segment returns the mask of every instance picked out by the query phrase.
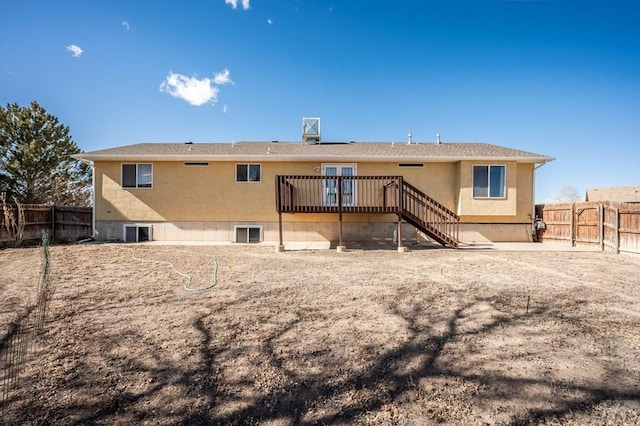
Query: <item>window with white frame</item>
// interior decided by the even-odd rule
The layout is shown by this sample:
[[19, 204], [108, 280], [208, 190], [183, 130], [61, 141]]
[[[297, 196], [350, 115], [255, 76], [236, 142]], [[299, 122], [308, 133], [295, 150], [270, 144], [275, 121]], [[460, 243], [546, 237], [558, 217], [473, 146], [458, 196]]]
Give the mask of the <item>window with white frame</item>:
[[262, 241], [262, 226], [258, 225], [234, 225], [235, 243], [257, 243]]
[[261, 182], [261, 164], [236, 164], [236, 182]]
[[506, 167], [503, 165], [473, 165], [473, 198], [505, 198], [505, 181]]
[[129, 163], [131, 164], [124, 163], [122, 166], [122, 188], [152, 188], [152, 163]]

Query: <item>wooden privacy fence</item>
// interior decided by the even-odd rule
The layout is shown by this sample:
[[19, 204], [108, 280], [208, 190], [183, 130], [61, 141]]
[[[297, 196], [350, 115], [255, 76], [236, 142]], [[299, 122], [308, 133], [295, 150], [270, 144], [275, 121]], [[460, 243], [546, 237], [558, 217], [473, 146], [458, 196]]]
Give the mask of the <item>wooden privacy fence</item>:
[[[92, 237], [92, 208], [87, 207], [56, 206], [27, 204], [22, 206], [23, 215], [18, 214], [18, 209], [16, 205], [9, 206], [19, 226], [23, 226], [23, 241], [41, 240], [43, 232], [47, 232], [51, 241], [76, 240]], [[13, 242], [5, 227], [5, 217], [0, 215], [0, 244]]]
[[580, 202], [578, 203], [550, 204], [536, 205], [536, 216], [543, 221], [545, 226], [538, 230], [538, 239], [542, 242], [566, 243], [575, 246], [590, 246], [597, 247], [601, 250], [612, 250], [618, 253], [622, 252], [627, 253], [640, 254], [640, 203], [598, 202]]

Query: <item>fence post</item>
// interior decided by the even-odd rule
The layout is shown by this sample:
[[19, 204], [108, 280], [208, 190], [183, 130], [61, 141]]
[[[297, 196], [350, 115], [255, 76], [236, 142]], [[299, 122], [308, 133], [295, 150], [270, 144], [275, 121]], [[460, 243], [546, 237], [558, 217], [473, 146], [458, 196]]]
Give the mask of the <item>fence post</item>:
[[20, 214], [20, 205], [17, 204], [19, 203], [15, 203], [15, 208], [14, 213], [16, 225], [16, 233], [20, 233], [21, 228], [22, 229], [24, 234], [24, 230], [26, 227], [27, 223], [26, 219], [26, 215], [24, 215]]
[[620, 252], [620, 215], [618, 207], [614, 207], [615, 219], [615, 254], [619, 254]]
[[51, 232], [50, 241], [55, 241], [55, 236], [56, 232], [55, 228], [56, 212], [56, 206], [52, 204], [51, 209]]
[[575, 247], [576, 243], [576, 224], [575, 203], [571, 203], [570, 212], [570, 236], [571, 246]]
[[604, 252], [604, 204], [600, 202], [599, 207], [599, 238], [600, 250]]

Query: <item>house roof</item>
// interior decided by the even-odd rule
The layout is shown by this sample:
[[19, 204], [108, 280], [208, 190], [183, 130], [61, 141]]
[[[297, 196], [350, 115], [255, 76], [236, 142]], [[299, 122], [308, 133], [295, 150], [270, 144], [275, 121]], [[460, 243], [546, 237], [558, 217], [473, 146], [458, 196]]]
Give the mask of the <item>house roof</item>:
[[586, 201], [608, 201], [631, 202], [640, 202], [640, 186], [630, 186], [626, 187], [591, 188], [586, 191]]
[[305, 144], [301, 142], [273, 142], [202, 143], [142, 143], [77, 154], [73, 158], [94, 161], [291, 161], [398, 161], [443, 162], [469, 160], [513, 161], [531, 163], [545, 163], [555, 158], [547, 156], [485, 143], [434, 143], [358, 142], [338, 143], [324, 142], [316, 144]]

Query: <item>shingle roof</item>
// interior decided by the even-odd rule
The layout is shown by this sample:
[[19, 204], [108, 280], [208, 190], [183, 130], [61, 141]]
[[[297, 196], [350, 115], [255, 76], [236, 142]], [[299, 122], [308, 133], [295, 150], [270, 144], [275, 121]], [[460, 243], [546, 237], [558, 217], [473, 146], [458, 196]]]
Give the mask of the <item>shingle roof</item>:
[[609, 201], [632, 202], [640, 202], [640, 186], [630, 186], [627, 187], [592, 188], [586, 190], [586, 201]]
[[300, 142], [239, 142], [235, 143], [143, 143], [77, 154], [75, 158], [98, 161], [135, 161], [139, 160], [168, 161], [226, 160], [230, 161], [247, 160], [274, 161], [414, 161], [430, 162], [435, 161], [457, 161], [465, 159], [530, 162], [534, 163], [552, 161], [552, 157], [485, 143], [423, 143], [365, 142], [304, 144]]

